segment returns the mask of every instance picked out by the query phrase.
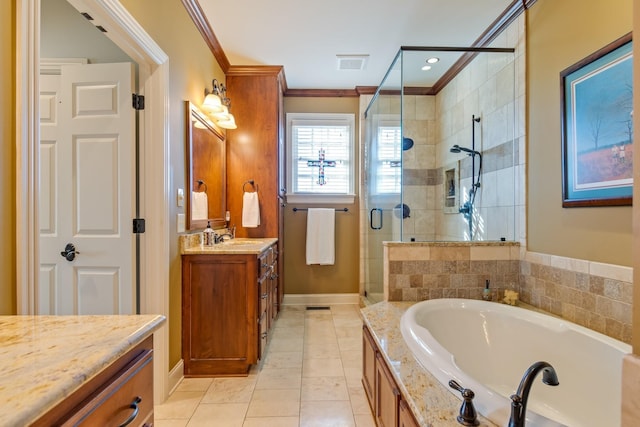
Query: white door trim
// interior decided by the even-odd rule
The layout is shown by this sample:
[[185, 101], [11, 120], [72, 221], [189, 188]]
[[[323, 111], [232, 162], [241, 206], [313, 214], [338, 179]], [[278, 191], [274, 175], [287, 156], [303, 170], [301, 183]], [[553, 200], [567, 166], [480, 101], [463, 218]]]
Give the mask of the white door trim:
[[[94, 22], [108, 29], [107, 35], [138, 64], [140, 91], [146, 96], [146, 108], [141, 117], [141, 160], [140, 164], [141, 214], [146, 220], [146, 233], [141, 236], [141, 291], [140, 300], [142, 313], [162, 314], [168, 318], [169, 308], [169, 102], [169, 58], [121, 4], [116, 0], [68, 0], [77, 8], [94, 16]], [[16, 225], [17, 275], [17, 305], [19, 314], [35, 313], [35, 293], [38, 277], [38, 220], [37, 216], [38, 196], [38, 151], [39, 129], [38, 116], [39, 94], [38, 82], [39, 74], [40, 0], [16, 0], [16, 110]], [[166, 323], [154, 336], [154, 393], [156, 404], [164, 401], [168, 395], [168, 327]]]

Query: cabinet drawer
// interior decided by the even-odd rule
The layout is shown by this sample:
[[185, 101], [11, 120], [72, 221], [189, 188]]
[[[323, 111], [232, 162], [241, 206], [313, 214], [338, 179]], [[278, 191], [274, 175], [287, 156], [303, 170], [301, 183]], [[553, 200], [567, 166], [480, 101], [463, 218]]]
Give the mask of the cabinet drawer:
[[101, 426], [105, 427], [120, 426], [130, 419], [133, 421], [126, 425], [134, 427], [153, 424], [153, 376], [152, 349], [147, 349], [134, 359], [122, 370], [100, 391], [75, 409], [70, 417], [61, 425], [65, 427], [76, 426]]
[[258, 277], [259, 279], [264, 277], [269, 273], [271, 264], [270, 263], [268, 257], [268, 250], [258, 257]]

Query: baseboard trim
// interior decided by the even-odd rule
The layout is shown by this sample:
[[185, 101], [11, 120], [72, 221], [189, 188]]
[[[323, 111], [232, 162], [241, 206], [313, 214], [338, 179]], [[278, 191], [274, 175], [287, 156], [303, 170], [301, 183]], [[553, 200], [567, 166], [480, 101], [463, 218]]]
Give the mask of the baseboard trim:
[[359, 304], [360, 299], [360, 295], [356, 293], [342, 293], [338, 294], [285, 294], [283, 300], [284, 307], [288, 305], [292, 306], [297, 305], [328, 305], [351, 304]]
[[169, 393], [170, 396], [173, 393], [180, 383], [183, 378], [184, 374], [184, 363], [182, 358], [179, 361], [169, 373], [168, 383]]

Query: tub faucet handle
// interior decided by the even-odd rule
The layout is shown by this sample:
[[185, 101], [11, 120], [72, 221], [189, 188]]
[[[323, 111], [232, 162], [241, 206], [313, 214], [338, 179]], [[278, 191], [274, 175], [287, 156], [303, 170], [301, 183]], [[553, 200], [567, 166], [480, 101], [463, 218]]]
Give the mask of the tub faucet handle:
[[449, 386], [461, 393], [463, 400], [457, 420], [461, 424], [465, 426], [475, 426], [479, 425], [479, 421], [477, 419], [477, 414], [472, 401], [475, 395], [475, 393], [470, 389], [462, 387], [459, 383], [454, 380], [449, 380]]

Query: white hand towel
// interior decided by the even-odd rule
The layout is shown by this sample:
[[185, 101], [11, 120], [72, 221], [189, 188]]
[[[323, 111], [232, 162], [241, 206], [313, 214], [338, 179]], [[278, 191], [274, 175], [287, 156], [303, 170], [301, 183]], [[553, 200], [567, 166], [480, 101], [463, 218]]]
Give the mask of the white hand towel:
[[208, 219], [208, 202], [207, 193], [203, 192], [192, 192], [191, 207], [191, 220], [204, 220]]
[[307, 224], [306, 247], [306, 261], [307, 265], [315, 264], [326, 265], [333, 265], [335, 261], [335, 209], [312, 208], [314, 209], [308, 209]]
[[243, 227], [250, 228], [257, 228], [260, 224], [260, 212], [259, 205], [258, 192], [245, 192], [243, 195], [242, 225]]

